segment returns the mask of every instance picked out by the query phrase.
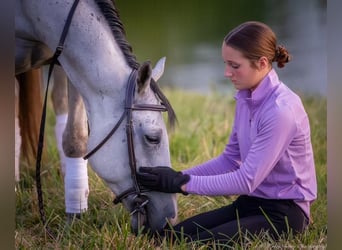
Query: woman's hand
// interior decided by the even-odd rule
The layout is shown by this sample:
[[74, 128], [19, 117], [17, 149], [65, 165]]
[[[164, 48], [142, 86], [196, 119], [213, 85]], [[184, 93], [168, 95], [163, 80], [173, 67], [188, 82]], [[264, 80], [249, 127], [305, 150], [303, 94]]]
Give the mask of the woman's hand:
[[144, 187], [152, 190], [169, 193], [176, 193], [189, 194], [185, 190], [185, 184], [190, 180], [190, 176], [174, 170], [172, 168], [164, 166], [158, 166], [156, 167], [140, 167], [137, 175], [137, 179], [139, 183]]

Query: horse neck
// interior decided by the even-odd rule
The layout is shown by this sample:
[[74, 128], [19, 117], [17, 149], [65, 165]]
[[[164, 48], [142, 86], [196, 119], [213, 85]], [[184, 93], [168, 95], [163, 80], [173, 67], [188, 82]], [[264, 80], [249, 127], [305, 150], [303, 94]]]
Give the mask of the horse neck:
[[[65, 41], [65, 48], [59, 60], [71, 81], [82, 96], [84, 100], [91, 119], [93, 114], [96, 116], [102, 114], [103, 116], [113, 112], [123, 105], [125, 89], [129, 75], [132, 69], [128, 64], [108, 25], [106, 20], [94, 2], [95, 1], [80, 1], [72, 20], [70, 28]], [[55, 34], [61, 34], [63, 26], [59, 20], [65, 20], [67, 14], [65, 9], [69, 10], [72, 5], [59, 1], [51, 1], [52, 6], [55, 5], [54, 13], [59, 13], [59, 17], [47, 18], [44, 29], [49, 33], [42, 36], [45, 37], [50, 48], [54, 49], [56, 42], [59, 38], [59, 36], [52, 38], [49, 34], [52, 32], [46, 26], [52, 27], [55, 26]]]
[[[93, 0], [84, 0], [79, 2], [72, 20], [64, 45], [64, 49], [58, 60], [67, 74], [72, 83], [83, 98], [87, 112], [90, 128], [103, 127], [110, 123], [123, 112], [126, 85], [132, 69], [128, 64], [108, 25], [106, 20]], [[16, 30], [22, 28], [22, 33], [29, 39], [33, 37], [54, 51], [58, 44], [68, 12], [71, 8], [72, 2], [65, 0], [58, 1], [46, 0], [37, 0], [33, 1], [17, 1], [18, 9], [17, 14], [22, 22], [17, 25], [26, 24], [21, 27], [16, 27]]]

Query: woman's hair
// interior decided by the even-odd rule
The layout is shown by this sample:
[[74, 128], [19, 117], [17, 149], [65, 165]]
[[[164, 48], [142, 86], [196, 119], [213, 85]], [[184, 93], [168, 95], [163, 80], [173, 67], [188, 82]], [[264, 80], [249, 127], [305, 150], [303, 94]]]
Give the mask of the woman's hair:
[[290, 62], [291, 57], [286, 48], [281, 45], [277, 45], [277, 40], [275, 34], [270, 27], [263, 23], [254, 21], [250, 21], [241, 24], [229, 32], [224, 39], [226, 45], [238, 50], [248, 59], [252, 61], [257, 60], [263, 56], [264, 56], [269, 60], [270, 64], [273, 62], [277, 62], [277, 66], [280, 68], [284, 67], [286, 63]]

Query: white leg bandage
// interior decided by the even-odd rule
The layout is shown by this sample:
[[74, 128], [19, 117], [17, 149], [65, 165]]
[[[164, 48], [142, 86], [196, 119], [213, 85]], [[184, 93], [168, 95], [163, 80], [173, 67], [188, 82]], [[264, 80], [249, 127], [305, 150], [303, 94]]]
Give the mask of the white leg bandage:
[[83, 160], [83, 158], [73, 158], [65, 157], [66, 164], [64, 181], [65, 187], [65, 199], [66, 213], [70, 213], [74, 214], [77, 213], [81, 213], [87, 210], [88, 206], [88, 197], [89, 193], [88, 178], [87, 164], [87, 160]]
[[20, 179], [20, 172], [19, 167], [20, 155], [21, 143], [21, 139], [19, 123], [19, 119], [17, 118], [15, 118], [15, 181], [19, 181]]
[[63, 150], [62, 143], [63, 132], [64, 132], [66, 126], [68, 115], [67, 113], [65, 114], [56, 115], [55, 134], [57, 145], [58, 153], [59, 151], [60, 161], [62, 174], [65, 175], [65, 167], [66, 163], [65, 162], [65, 158], [66, 158]]

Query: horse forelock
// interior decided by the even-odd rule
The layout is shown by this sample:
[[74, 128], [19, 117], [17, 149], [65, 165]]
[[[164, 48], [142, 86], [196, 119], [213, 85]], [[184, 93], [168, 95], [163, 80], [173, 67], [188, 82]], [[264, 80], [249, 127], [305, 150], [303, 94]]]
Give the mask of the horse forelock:
[[151, 89], [155, 92], [161, 101], [164, 106], [166, 107], [168, 114], [168, 123], [172, 130], [174, 128], [177, 122], [177, 119], [176, 114], [174, 110], [166, 96], [163, 93], [156, 82], [152, 79], [150, 85]]
[[128, 42], [126, 38], [126, 35], [123, 24], [120, 19], [118, 10], [117, 9], [115, 5], [115, 2], [111, 0], [95, 0], [95, 1], [104, 17], [105, 17], [111, 30], [113, 34], [115, 39], [124, 55], [125, 58], [129, 66], [134, 69], [138, 69], [139, 68], [139, 64], [136, 59], [136, 58], [132, 52], [132, 48], [130, 44]]

